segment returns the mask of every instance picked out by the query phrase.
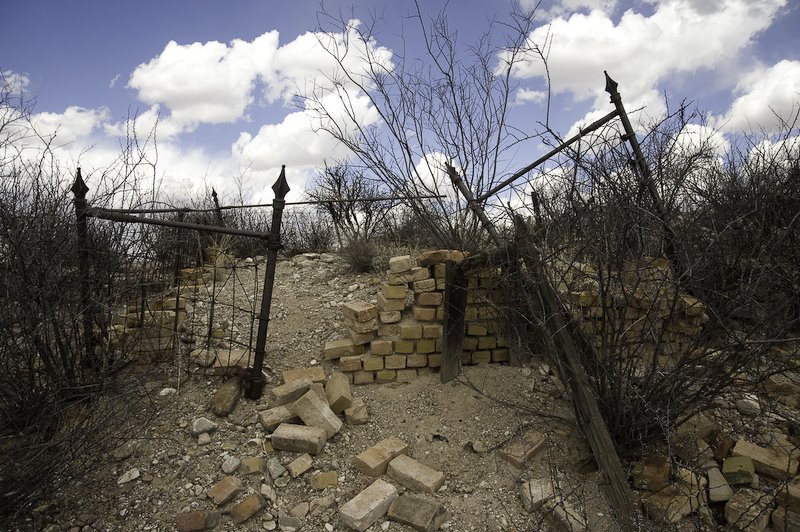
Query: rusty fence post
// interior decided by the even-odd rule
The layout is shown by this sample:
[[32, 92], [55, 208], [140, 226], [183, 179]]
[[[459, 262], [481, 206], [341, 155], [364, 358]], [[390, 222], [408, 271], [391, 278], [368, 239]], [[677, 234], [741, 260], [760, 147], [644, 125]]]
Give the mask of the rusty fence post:
[[99, 369], [99, 362], [95, 353], [96, 341], [94, 331], [95, 316], [92, 301], [89, 265], [89, 244], [87, 218], [87, 205], [86, 195], [89, 190], [82, 177], [81, 169], [77, 168], [76, 177], [71, 189], [74, 196], [74, 204], [77, 226], [78, 265], [80, 278], [80, 310], [83, 328], [84, 353], [82, 366], [88, 368]]
[[212, 197], [215, 207], [215, 213], [217, 224], [218, 226], [223, 227], [225, 226], [220, 205], [217, 194], [216, 190], [212, 187]]
[[272, 187], [275, 195], [273, 203], [273, 212], [268, 243], [267, 263], [265, 274], [259, 318], [259, 324], [253, 366], [249, 377], [245, 384], [245, 394], [248, 399], [256, 400], [260, 398], [266, 381], [263, 372], [263, 365], [273, 289], [278, 252], [281, 247], [280, 236], [283, 210], [285, 205], [285, 198], [290, 189], [285, 176], [285, 165], [283, 165], [279, 177]]

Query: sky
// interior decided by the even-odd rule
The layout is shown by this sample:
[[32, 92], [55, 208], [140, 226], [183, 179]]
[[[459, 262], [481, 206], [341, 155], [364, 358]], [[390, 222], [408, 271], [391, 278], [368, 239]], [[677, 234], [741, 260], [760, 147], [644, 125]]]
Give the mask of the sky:
[[[31, 121], [41, 135], [52, 135], [61, 163], [68, 167], [82, 166], [90, 178], [118, 157], [133, 119], [137, 136], [144, 139], [156, 123], [157, 176], [167, 192], [177, 197], [212, 185], [228, 199], [242, 190], [249, 201], [267, 201], [281, 165], [285, 163], [295, 199], [326, 160], [347, 158], [347, 150], [314, 128], [314, 118], [295, 96], [316, 81], [330, 79], [335, 66], [320, 44], [344, 37], [321, 32], [332, 29], [326, 14], [364, 27], [374, 20], [378, 31], [370, 46], [390, 65], [425, 57], [413, 2], [406, 0], [348, 1], [188, 0], [116, 2], [105, 0], [28, 0], [20, 2], [0, 0], [0, 72], [20, 93], [35, 103]], [[547, 72], [536, 58], [516, 64], [511, 73], [515, 89], [512, 113], [516, 123], [534, 126], [545, 119], [545, 75], [549, 74], [551, 127], [563, 137], [612, 110], [604, 90], [603, 71], [607, 70], [619, 83], [624, 102], [638, 124], [663, 116], [667, 109], [686, 99], [703, 112], [704, 120], [689, 133], [714, 137], [723, 147], [739, 134], [777, 128], [776, 115], [788, 118], [800, 108], [800, 2], [796, 0], [542, 0], [428, 0], [420, 3], [426, 20], [444, 10], [450, 27], [457, 32], [462, 51], [484, 31], [503, 32], [511, 9], [535, 10], [528, 41], [547, 49]], [[540, 141], [533, 140], [516, 151], [509, 170], [528, 164], [546, 149]], [[365, 103], [362, 120], [372, 123], [380, 122]]]

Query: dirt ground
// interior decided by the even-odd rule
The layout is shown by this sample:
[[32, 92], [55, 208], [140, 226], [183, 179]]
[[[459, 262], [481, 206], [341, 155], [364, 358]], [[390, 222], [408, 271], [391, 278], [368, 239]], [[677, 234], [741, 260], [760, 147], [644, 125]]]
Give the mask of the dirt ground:
[[[446, 507], [448, 516], [441, 529], [454, 531], [549, 530], [541, 515], [524, 510], [519, 495], [522, 482], [534, 478], [558, 478], [569, 501], [583, 512], [592, 531], [614, 530], [607, 505], [599, 490], [600, 472], [583, 473], [589, 447], [573, 428], [571, 408], [544, 363], [518, 369], [499, 364], [467, 367], [457, 380], [442, 385], [438, 373], [427, 373], [412, 383], [353, 386], [353, 395], [364, 399], [370, 415], [367, 425], [346, 425], [313, 460], [311, 469], [298, 477], [277, 480], [266, 474], [243, 475], [232, 472], [242, 480], [244, 491], [231, 502], [218, 509], [205, 493], [226, 474], [221, 469], [226, 460], [258, 456], [287, 465], [297, 454], [271, 450], [266, 432], [257, 421], [258, 408], [267, 402], [241, 398], [235, 411], [226, 418], [214, 418], [208, 403], [225, 378], [205, 373], [184, 354], [176, 361], [169, 361], [155, 367], [135, 366], [128, 371], [143, 386], [156, 408], [149, 425], [114, 451], [99, 458], [96, 467], [74, 477], [15, 528], [20, 530], [75, 531], [83, 530], [160, 531], [176, 530], [176, 515], [192, 510], [221, 510], [222, 517], [215, 530], [290, 530], [285, 515], [300, 516], [303, 531], [347, 530], [336, 509], [374, 480], [356, 471], [350, 463], [354, 456], [388, 436], [396, 436], [410, 445], [410, 456], [445, 474], [445, 485], [431, 497]], [[278, 267], [267, 351], [269, 386], [279, 385], [282, 370], [319, 364], [328, 375], [337, 367], [321, 355], [325, 340], [345, 337], [338, 305], [349, 299], [374, 301], [379, 287], [377, 276], [348, 274], [338, 258], [312, 261], [307, 264], [284, 262]], [[230, 338], [247, 341], [251, 317], [240, 308], [257, 305], [257, 281], [263, 274], [263, 263], [241, 265], [226, 283], [219, 285], [214, 322], [223, 324], [225, 337], [218, 342], [222, 348]], [[514, 437], [534, 430], [547, 436], [544, 448], [520, 470], [503, 460], [497, 452]], [[267, 508], [237, 526], [228, 513], [242, 499], [253, 492], [274, 495]], [[201, 337], [208, 321], [210, 301], [207, 288], [194, 296], [194, 313], [188, 323], [189, 331]], [[205, 416], [218, 425], [208, 444], [201, 445], [190, 430], [193, 420]], [[339, 484], [318, 492], [309, 483], [314, 472], [336, 470]], [[383, 517], [370, 530], [412, 530]], [[123, 482], [125, 473], [134, 479]], [[236, 300], [239, 311], [229, 305]]]

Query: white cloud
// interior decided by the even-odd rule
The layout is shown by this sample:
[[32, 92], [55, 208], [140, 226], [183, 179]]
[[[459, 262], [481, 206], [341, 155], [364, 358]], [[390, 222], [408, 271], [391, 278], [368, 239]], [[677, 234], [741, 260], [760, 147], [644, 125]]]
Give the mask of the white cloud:
[[236, 39], [228, 45], [216, 41], [180, 45], [171, 40], [158, 57], [138, 66], [131, 75], [128, 86], [136, 90], [139, 100], [149, 104], [164, 104], [170, 111], [172, 120], [189, 132], [201, 123], [232, 123], [244, 117], [246, 109], [253, 101], [254, 84], [258, 76], [270, 77], [272, 61], [278, 45], [278, 31], [271, 31], [258, 36], [251, 42]]
[[116, 74], [109, 82], [109, 88], [114, 88], [121, 77], [121, 75], [120, 74]]
[[60, 145], [73, 142], [79, 139], [85, 139], [109, 117], [109, 112], [108, 108], [88, 109], [76, 106], [70, 106], [62, 113], [41, 112], [31, 116], [31, 123], [37, 132], [44, 137], [55, 136], [55, 144]]
[[[610, 109], [607, 94], [603, 92], [603, 71], [607, 70], [618, 82], [627, 108], [631, 109], [642, 103], [653, 103], [661, 83], [675, 73], [688, 73], [701, 69], [713, 69], [719, 64], [733, 61], [749, 45], [756, 34], [768, 27], [787, 0], [729, 0], [725, 1], [663, 0], [657, 4], [652, 15], [646, 16], [629, 9], [615, 23], [609, 14], [598, 9], [555, 19], [551, 24], [539, 26], [530, 33], [530, 41], [543, 47], [547, 39], [553, 39], [547, 59], [553, 94], [569, 94], [577, 101], [592, 101], [593, 110]], [[513, 73], [518, 78], [545, 78], [545, 67], [535, 55], [530, 60], [515, 66]]]
[[515, 103], [522, 104], [529, 102], [536, 103], [542, 103], [547, 100], [548, 93], [544, 91], [535, 90], [523, 88], [519, 88], [516, 92], [515, 97]]
[[548, 20], [571, 13], [582, 11], [601, 11], [608, 14], [612, 14], [618, 6], [618, 0], [565, 0], [550, 2], [541, 2], [541, 0], [520, 0], [520, 5], [525, 13], [538, 8], [535, 14], [535, 18], [541, 20]]
[[11, 93], [20, 95], [27, 92], [30, 80], [27, 74], [15, 72], [11, 70], [6, 70], [4, 71], [0, 71], [0, 77], [3, 81], [4, 85], [3, 89]]
[[728, 112], [718, 120], [722, 128], [730, 132], [749, 132], [763, 127], [769, 132], [775, 132], [782, 128], [781, 120], [787, 121], [797, 114], [800, 107], [800, 61], [783, 60], [771, 67], [760, 67], [745, 75], [736, 87], [735, 93], [740, 95], [733, 101]]

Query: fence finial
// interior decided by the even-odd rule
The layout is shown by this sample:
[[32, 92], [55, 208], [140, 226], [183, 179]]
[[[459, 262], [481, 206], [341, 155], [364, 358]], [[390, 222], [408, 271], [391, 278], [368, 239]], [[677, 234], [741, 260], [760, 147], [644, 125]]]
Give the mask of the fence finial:
[[619, 97], [618, 88], [618, 83], [609, 76], [608, 72], [604, 70], [604, 73], [606, 82], [605, 91], [610, 95], [613, 103], [615, 96]]
[[89, 189], [85, 183], [82, 177], [81, 168], [78, 166], [75, 180], [71, 188], [71, 190], [76, 197], [84, 198]]
[[287, 194], [290, 190], [286, 177], [285, 172], [285, 165], [282, 165], [281, 171], [279, 177], [273, 185], [272, 188], [275, 194], [275, 199], [283, 200]]

